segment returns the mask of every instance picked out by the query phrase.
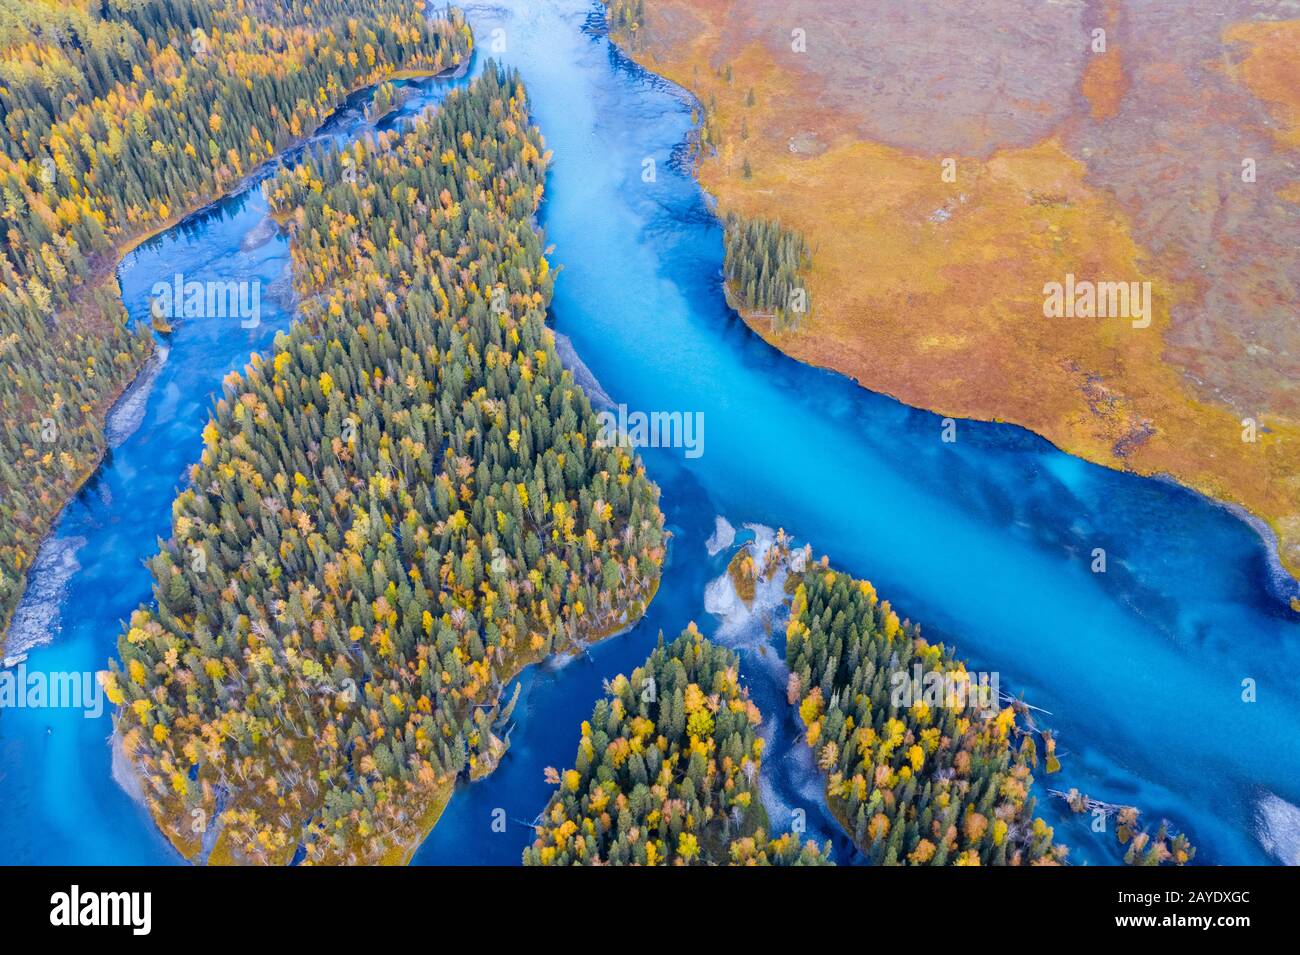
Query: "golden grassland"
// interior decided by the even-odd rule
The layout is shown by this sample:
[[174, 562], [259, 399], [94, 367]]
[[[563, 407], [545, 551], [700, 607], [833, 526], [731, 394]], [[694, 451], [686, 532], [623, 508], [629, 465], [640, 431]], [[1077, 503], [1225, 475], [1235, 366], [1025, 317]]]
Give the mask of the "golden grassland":
[[[1300, 420], [1259, 411], [1257, 441], [1244, 441], [1242, 411], [1211, 400], [1164, 356], [1172, 309], [1198, 295], [1195, 283], [1160, 273], [1160, 261], [1137, 242], [1128, 212], [1109, 191], [1096, 187], [1085, 162], [1067, 151], [1062, 134], [991, 150], [986, 156], [918, 153], [864, 139], [822, 103], [818, 87], [757, 38], [737, 40], [732, 0], [649, 0], [634, 55], [643, 65], [692, 91], [704, 106], [721, 145], [698, 162], [699, 181], [718, 200], [718, 212], [774, 218], [804, 234], [813, 252], [807, 279], [814, 311], [799, 329], [778, 331], [758, 315], [744, 317], [768, 342], [799, 360], [832, 369], [909, 404], [958, 417], [1015, 423], [1090, 461], [1144, 475], [1167, 475], [1218, 500], [1241, 505], [1274, 528], [1283, 565], [1300, 576]], [[1253, 45], [1241, 68], [1241, 81], [1275, 109], [1283, 124], [1278, 136], [1300, 137], [1300, 21], [1231, 26], [1225, 36]], [[1152, 281], [1153, 301], [1151, 327], [1135, 328], [1125, 319], [1047, 319], [1043, 315], [1044, 284], [1063, 281], [1067, 273], [1097, 281]], [[1101, 120], [1114, 115], [1129, 85], [1121, 52], [1114, 48], [1091, 62], [1080, 78], [1079, 109]], [[792, 136], [802, 130], [816, 130], [817, 149], [793, 149]], [[945, 182], [941, 173], [943, 158], [956, 159], [956, 182]], [[1300, 200], [1300, 182], [1283, 197]]]
[[1300, 20], [1277, 22], [1252, 21], [1234, 24], [1224, 31], [1225, 41], [1245, 44], [1247, 52], [1239, 67], [1239, 79], [1259, 99], [1269, 105], [1278, 124], [1275, 135], [1281, 143], [1292, 148], [1300, 147]]
[[[1123, 68], [1122, 53], [1119, 47], [1111, 46], [1098, 55], [1089, 57], [1081, 81], [1081, 91], [1088, 101], [1090, 116], [1096, 120], [1107, 120], [1116, 116], [1128, 85], [1128, 77]], [[1112, 33], [1117, 26], [1119, 12], [1116, 0], [1105, 0], [1103, 16], [1105, 30]]]

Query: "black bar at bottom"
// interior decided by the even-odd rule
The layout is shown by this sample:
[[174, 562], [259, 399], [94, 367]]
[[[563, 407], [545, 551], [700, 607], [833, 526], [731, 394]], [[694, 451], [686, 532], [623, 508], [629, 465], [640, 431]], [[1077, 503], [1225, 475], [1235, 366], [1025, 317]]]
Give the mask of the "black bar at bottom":
[[325, 943], [397, 941], [403, 931], [417, 930], [432, 943], [468, 944], [467, 929], [486, 945], [518, 933], [536, 942], [550, 937], [559, 945], [570, 930], [586, 938], [597, 925], [636, 936], [671, 926], [671, 938], [696, 924], [701, 932], [769, 932], [775, 923], [796, 933], [844, 932], [846, 940], [870, 938], [873, 924], [924, 940], [951, 932], [1051, 931], [1056, 939], [1099, 934], [1199, 934], [1222, 942], [1256, 928], [1295, 932], [1300, 881], [1295, 869], [1186, 867], [1182, 868], [941, 869], [909, 868], [726, 869], [542, 869], [465, 867], [388, 869], [0, 868], [6, 927], [20, 934], [100, 936], [130, 945], [141, 943], [277, 941]]

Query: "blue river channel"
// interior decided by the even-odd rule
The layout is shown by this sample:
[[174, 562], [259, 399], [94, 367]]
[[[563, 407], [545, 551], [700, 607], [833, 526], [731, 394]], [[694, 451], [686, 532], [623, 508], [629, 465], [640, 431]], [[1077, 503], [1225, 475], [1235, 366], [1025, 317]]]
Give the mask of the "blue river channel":
[[[628, 61], [608, 40], [598, 2], [466, 3], [480, 53], [519, 67], [553, 160], [541, 220], [561, 265], [551, 319], [607, 393], [631, 410], [703, 413], [703, 454], [647, 447], [643, 452], [674, 535], [660, 591], [642, 623], [568, 663], [526, 670], [508, 755], [490, 778], [462, 785], [415, 859], [415, 864], [516, 864], [549, 794], [542, 769], [572, 765], [580, 727], [607, 679], [642, 663], [661, 631], [672, 637], [691, 621], [741, 652], [743, 675], [768, 721], [763, 793], [774, 829], [802, 828], [810, 839], [831, 840], [837, 862], [860, 861], [822, 805], [819, 783], [786, 703], [778, 639], [757, 622], [725, 621], [705, 609], [705, 592], [734, 551], [705, 549], [719, 515], [736, 527], [783, 528], [843, 570], [868, 579], [931, 638], [952, 642], [974, 670], [999, 672], [1002, 687], [1044, 711], [1035, 718], [1056, 731], [1063, 770], [1036, 783], [1039, 808], [1079, 864], [1119, 862], [1114, 834], [1098, 834], [1046, 790], [1076, 787], [1101, 800], [1140, 806], [1149, 822], [1167, 818], [1198, 845], [1197, 864], [1300, 862], [1300, 619], [1285, 605], [1293, 583], [1279, 576], [1257, 532], [1227, 510], [1175, 485], [1096, 468], [1012, 426], [959, 421], [956, 442], [941, 441], [942, 419], [793, 361], [764, 344], [726, 305], [721, 288], [722, 232], [686, 161], [693, 103], [685, 93]], [[173, 278], [261, 281], [261, 323], [245, 329], [237, 319], [178, 320], [152, 365], [113, 410], [108, 459], [65, 512], [42, 548], [7, 651], [28, 651], [28, 671], [91, 672], [105, 668], [125, 618], [151, 595], [145, 561], [170, 532], [171, 502], [201, 450], [200, 435], [223, 377], [265, 349], [294, 316], [287, 239], [267, 226], [267, 205], [255, 182], [130, 253], [119, 268], [124, 301], [134, 319], [147, 320], [153, 283]], [[81, 709], [0, 710], [0, 863], [175, 863], [181, 861], [110, 772], [111, 712], [90, 719]], [[364, 93], [333, 117], [313, 140], [335, 146], [375, 128], [363, 118]], [[461, 79], [406, 82], [410, 96], [382, 128], [433, 107]], [[1105, 574], [1090, 567], [1098, 546], [1108, 554]], [[643, 181], [644, 159], [655, 159], [654, 182]], [[1243, 681], [1253, 681], [1255, 701], [1243, 700]]]

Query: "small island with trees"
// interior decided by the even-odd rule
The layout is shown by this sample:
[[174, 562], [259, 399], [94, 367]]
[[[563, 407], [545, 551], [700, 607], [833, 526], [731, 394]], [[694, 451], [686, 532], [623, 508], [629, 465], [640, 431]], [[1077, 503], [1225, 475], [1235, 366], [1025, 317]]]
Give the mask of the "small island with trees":
[[707, 641], [693, 623], [676, 640], [665, 644], [663, 637], [644, 665], [607, 683], [607, 698], [597, 701], [590, 719], [583, 722], [573, 768], [547, 771], [557, 790], [538, 818], [536, 840], [524, 853], [525, 865], [828, 865], [830, 848], [802, 842], [792, 833], [772, 836], [758, 789], [764, 743], [757, 733], [763, 717], [742, 686], [736, 653]]
[[544, 320], [554, 275], [534, 223], [548, 157], [518, 76], [490, 64], [466, 91], [453, 91], [432, 117], [341, 153], [316, 153], [264, 184], [275, 215], [290, 232], [301, 317], [267, 355], [227, 379], [189, 488], [175, 500], [173, 536], [152, 562], [157, 607], [134, 612], [108, 679], [122, 746], [160, 828], [187, 858], [247, 863], [405, 862], [436, 820], [458, 778], [490, 774], [507, 747], [499, 731], [512, 706], [502, 689], [523, 666], [621, 630], [641, 616], [657, 585], [666, 542], [656, 488], [628, 449], [598, 446], [599, 423], [586, 396], [560, 362]]

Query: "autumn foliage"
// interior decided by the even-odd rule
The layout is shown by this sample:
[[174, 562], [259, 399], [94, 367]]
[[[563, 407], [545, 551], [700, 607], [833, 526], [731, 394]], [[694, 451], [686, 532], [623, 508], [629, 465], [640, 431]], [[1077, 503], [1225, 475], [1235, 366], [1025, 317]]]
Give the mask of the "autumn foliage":
[[527, 865], [827, 865], [830, 848], [801, 843], [793, 833], [770, 839], [758, 788], [764, 741], [755, 733], [762, 717], [740, 682], [737, 655], [704, 639], [693, 624], [677, 640], [665, 645], [663, 638], [644, 665], [607, 683], [608, 697], [597, 702], [590, 720], [583, 722], [574, 767], [561, 774], [550, 771], [558, 789], [539, 817], [536, 842], [523, 853]]
[[146, 325], [130, 327], [113, 269], [129, 246], [237, 186], [264, 161], [312, 132], [353, 90], [401, 72], [438, 72], [464, 61], [471, 49], [470, 31], [458, 13], [432, 19], [410, 0], [142, 0], [130, 3], [49, 3], [11, 0], [0, 23], [0, 376], [0, 635], [19, 598], [40, 540], [67, 499], [97, 465], [105, 449], [103, 422], [108, 408], [139, 371], [153, 347]]
[[190, 820], [208, 819], [220, 837], [214, 855], [226, 862], [285, 862], [301, 843], [306, 862], [400, 862], [424, 836], [458, 776], [490, 773], [507, 747], [498, 730], [512, 707], [501, 688], [522, 666], [600, 637], [638, 618], [657, 585], [664, 541], [657, 489], [626, 449], [596, 447], [600, 426], [585, 395], [561, 365], [544, 319], [554, 277], [534, 223], [548, 158], [517, 78], [490, 65], [467, 91], [453, 91], [436, 114], [396, 134], [336, 154], [316, 153], [264, 185], [275, 216], [289, 227], [302, 316], [268, 356], [227, 379], [189, 488], [175, 500], [172, 538], [151, 562], [157, 607], [137, 609], [120, 641], [109, 690], [121, 707], [118, 727], [160, 827], [188, 854], [200, 851]]
[[901, 621], [887, 601], [880, 601], [872, 585], [818, 565], [794, 578], [794, 596], [786, 634], [786, 659], [791, 672], [789, 691], [818, 763], [827, 776], [827, 796], [832, 811], [871, 861], [888, 865], [987, 865], [1054, 864], [1064, 860], [1067, 849], [1052, 842], [1053, 830], [1033, 814], [1031, 767], [1035, 751], [1012, 706], [998, 706], [988, 713], [975, 695], [950, 695], [937, 707], [919, 699], [906, 707], [894, 705], [891, 675], [910, 672], [918, 663], [924, 672], [939, 671], [959, 680], [970, 675], [948, 647], [926, 643], [916, 627]]

